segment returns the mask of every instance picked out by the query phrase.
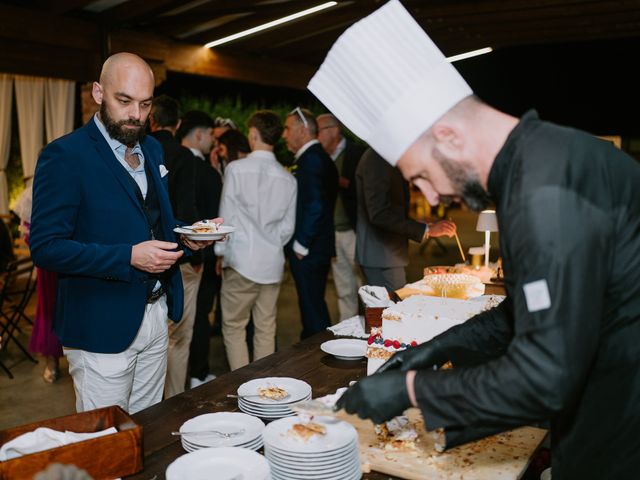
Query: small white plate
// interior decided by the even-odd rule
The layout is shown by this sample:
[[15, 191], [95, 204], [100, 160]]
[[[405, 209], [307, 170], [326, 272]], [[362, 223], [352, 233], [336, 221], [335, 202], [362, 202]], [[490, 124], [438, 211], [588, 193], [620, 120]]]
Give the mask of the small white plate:
[[189, 229], [190, 228], [177, 227], [173, 229], [174, 232], [180, 234], [184, 234], [188, 239], [198, 241], [202, 241], [219, 240], [225, 237], [236, 230], [235, 227], [223, 225], [219, 227], [217, 232], [213, 233], [203, 233], [195, 232]]
[[263, 422], [253, 416], [237, 412], [217, 412], [197, 416], [185, 422], [180, 428], [180, 432], [197, 432], [201, 431], [214, 430], [225, 433], [235, 432], [243, 430], [245, 432], [227, 439], [214, 434], [209, 435], [205, 434], [183, 434], [182, 439], [189, 444], [201, 447], [211, 447], [234, 446], [253, 441], [261, 435], [265, 427]]
[[346, 339], [336, 339], [334, 340], [327, 341], [321, 344], [321, 350], [341, 360], [355, 360], [364, 357], [366, 354], [368, 344], [366, 340]]

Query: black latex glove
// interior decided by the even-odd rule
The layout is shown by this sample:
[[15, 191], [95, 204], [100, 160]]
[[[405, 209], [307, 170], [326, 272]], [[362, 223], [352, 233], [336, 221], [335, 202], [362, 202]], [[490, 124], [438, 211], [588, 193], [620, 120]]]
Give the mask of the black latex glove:
[[341, 396], [337, 403], [337, 408], [344, 408], [348, 413], [355, 414], [364, 419], [370, 418], [374, 423], [379, 424], [401, 414], [411, 406], [406, 386], [406, 373], [399, 371], [390, 371], [381, 374], [377, 373], [371, 376], [361, 379]]
[[443, 352], [443, 349], [437, 340], [433, 340], [417, 346], [408, 348], [400, 352], [396, 353], [376, 371], [379, 373], [395, 370], [399, 370], [403, 372], [411, 370], [431, 369], [434, 365], [438, 368], [449, 360]]

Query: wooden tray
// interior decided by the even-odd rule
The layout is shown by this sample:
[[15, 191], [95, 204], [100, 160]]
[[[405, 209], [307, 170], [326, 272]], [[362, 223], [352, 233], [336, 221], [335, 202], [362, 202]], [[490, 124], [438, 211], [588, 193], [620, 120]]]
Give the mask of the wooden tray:
[[33, 423], [0, 431], [0, 446], [20, 435], [34, 430], [40, 427], [47, 427], [55, 430], [82, 433], [96, 432], [112, 427], [116, 427], [117, 433], [23, 456], [0, 463], [0, 480], [9, 480], [30, 479], [37, 473], [43, 470], [51, 463], [71, 464], [87, 471], [95, 480], [116, 478], [137, 473], [143, 469], [142, 452], [142, 428], [123, 410], [116, 405], [86, 412]]

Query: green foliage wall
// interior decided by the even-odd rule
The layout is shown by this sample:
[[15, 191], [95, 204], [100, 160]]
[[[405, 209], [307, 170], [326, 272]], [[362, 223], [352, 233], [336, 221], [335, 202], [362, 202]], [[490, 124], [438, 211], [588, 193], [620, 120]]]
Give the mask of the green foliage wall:
[[[268, 103], [244, 102], [240, 96], [232, 97], [223, 97], [214, 101], [212, 98], [203, 96], [197, 97], [183, 92], [179, 98], [182, 112], [193, 110], [200, 110], [206, 112], [214, 118], [218, 117], [229, 118], [233, 120], [239, 130], [246, 134], [247, 130], [246, 124], [249, 118], [258, 109], [268, 109], [274, 111], [284, 121], [288, 113], [298, 106], [309, 109], [316, 116], [327, 112], [319, 102], [297, 105], [284, 102]], [[280, 141], [276, 147], [275, 153], [279, 161], [285, 165], [293, 164], [293, 155], [287, 149], [284, 141]], [[359, 143], [363, 143], [349, 132], [344, 133]]]

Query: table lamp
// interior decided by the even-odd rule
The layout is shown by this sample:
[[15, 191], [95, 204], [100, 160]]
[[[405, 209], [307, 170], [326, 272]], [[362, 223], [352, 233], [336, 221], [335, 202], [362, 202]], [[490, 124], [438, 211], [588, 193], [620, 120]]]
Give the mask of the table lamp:
[[476, 231], [485, 231], [485, 267], [488, 268], [489, 264], [490, 236], [490, 232], [498, 232], [498, 226], [496, 214], [494, 210], [483, 210], [479, 215], [476, 227]]

